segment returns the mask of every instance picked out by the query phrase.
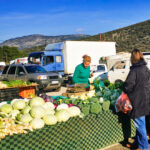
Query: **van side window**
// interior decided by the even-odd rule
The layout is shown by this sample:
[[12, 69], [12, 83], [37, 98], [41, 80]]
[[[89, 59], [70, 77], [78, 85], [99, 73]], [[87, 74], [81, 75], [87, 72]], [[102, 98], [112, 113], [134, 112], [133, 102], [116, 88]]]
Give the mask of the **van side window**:
[[56, 63], [62, 63], [62, 56], [56, 56]]
[[15, 74], [16, 66], [13, 66], [9, 69], [8, 74]]
[[114, 67], [114, 69], [125, 69], [126, 64], [125, 61], [120, 61], [122, 62], [118, 62]]
[[48, 56], [44, 57], [44, 65], [51, 64], [49, 63], [54, 63], [54, 57], [52, 56]]

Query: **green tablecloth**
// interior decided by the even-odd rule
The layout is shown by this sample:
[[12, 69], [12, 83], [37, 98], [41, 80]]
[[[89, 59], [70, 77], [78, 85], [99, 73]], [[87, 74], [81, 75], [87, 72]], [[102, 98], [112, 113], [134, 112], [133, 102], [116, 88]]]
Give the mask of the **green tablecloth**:
[[4, 139], [0, 141], [0, 150], [95, 150], [100, 148], [105, 147], [114, 143], [120, 142], [127, 138], [132, 137], [135, 135], [135, 127], [132, 122], [129, 118], [122, 114], [118, 115], [113, 114], [112, 111], [107, 111], [101, 113], [96, 116], [97, 115], [89, 115], [82, 119], [78, 117], [74, 118], [70, 118], [70, 120], [64, 123], [59, 123], [54, 126], [46, 126], [40, 130], [36, 130], [32, 132], [28, 132], [27, 134], [21, 134], [10, 136], [8, 136]]

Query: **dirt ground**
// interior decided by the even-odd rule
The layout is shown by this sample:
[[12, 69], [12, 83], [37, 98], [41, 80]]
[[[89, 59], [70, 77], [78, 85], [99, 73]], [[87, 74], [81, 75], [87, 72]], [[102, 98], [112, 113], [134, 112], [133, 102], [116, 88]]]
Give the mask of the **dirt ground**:
[[45, 93], [50, 96], [58, 96], [63, 94], [61, 93], [65, 93], [67, 89], [67, 88], [62, 86], [59, 92], [52, 92], [54, 91]]
[[[127, 143], [123, 142], [121, 143], [117, 143], [104, 148], [98, 150], [130, 150], [130, 149], [125, 147], [124, 145]], [[47, 92], [46, 94], [50, 96], [58, 96], [63, 94], [61, 93], [65, 93], [67, 89], [66, 87], [61, 87], [61, 90], [58, 92]], [[135, 141], [133, 139], [129, 139], [129, 142], [133, 143], [131, 142]], [[150, 141], [149, 142], [150, 144]]]

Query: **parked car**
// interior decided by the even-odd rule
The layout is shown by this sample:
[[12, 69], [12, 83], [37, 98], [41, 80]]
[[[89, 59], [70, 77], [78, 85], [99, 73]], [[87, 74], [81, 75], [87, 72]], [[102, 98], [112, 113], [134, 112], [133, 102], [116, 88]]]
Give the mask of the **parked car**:
[[10, 65], [6, 65], [3, 71], [1, 77], [0, 75], [0, 80], [7, 81], [14, 80], [18, 80], [20, 79], [24, 81], [28, 81], [33, 82], [38, 84], [39, 86], [36, 87], [36, 92], [39, 92], [45, 90], [57, 90], [57, 91], [61, 88], [62, 80], [62, 76], [60, 74], [51, 72], [47, 72], [44, 68], [38, 65], [32, 64], [12, 64]]

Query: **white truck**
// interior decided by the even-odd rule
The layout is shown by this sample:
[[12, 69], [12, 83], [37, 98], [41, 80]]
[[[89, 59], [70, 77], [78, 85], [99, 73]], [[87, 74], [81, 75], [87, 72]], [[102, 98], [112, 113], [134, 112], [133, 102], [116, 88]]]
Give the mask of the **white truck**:
[[17, 58], [14, 60], [10, 61], [10, 64], [14, 64], [12, 63], [17, 64], [27, 64], [28, 62], [28, 57], [23, 57], [21, 58]]
[[[108, 80], [112, 83], [125, 81], [129, 72], [131, 64], [130, 61], [130, 55], [128, 55], [128, 57], [121, 58], [121, 59], [116, 62], [115, 63], [108, 72], [107, 75]], [[147, 66], [150, 70], [150, 53], [146, 52], [146, 53], [143, 52], [144, 57], [146, 62], [147, 62]]]
[[44, 67], [47, 71], [53, 71], [60, 72], [64, 77], [68, 77], [68, 75], [73, 75], [75, 68], [78, 64], [82, 63], [82, 56], [86, 54], [90, 56], [92, 60], [91, 65], [99, 64], [99, 61], [100, 57], [105, 56], [116, 55], [116, 49], [115, 42], [111, 42], [93, 41], [64, 41], [66, 42], [49, 44], [45, 47], [45, 51], [41, 52], [38, 52], [30, 53], [28, 58], [28, 62], [31, 63], [37, 63]]
[[92, 84], [93, 83], [95, 78], [98, 77], [100, 77], [101, 80], [106, 80], [107, 78], [107, 71], [108, 73], [107, 65], [105, 64], [100, 64], [96, 65], [91, 65], [91, 72], [95, 73], [94, 74], [93, 77], [89, 78], [90, 83]]

